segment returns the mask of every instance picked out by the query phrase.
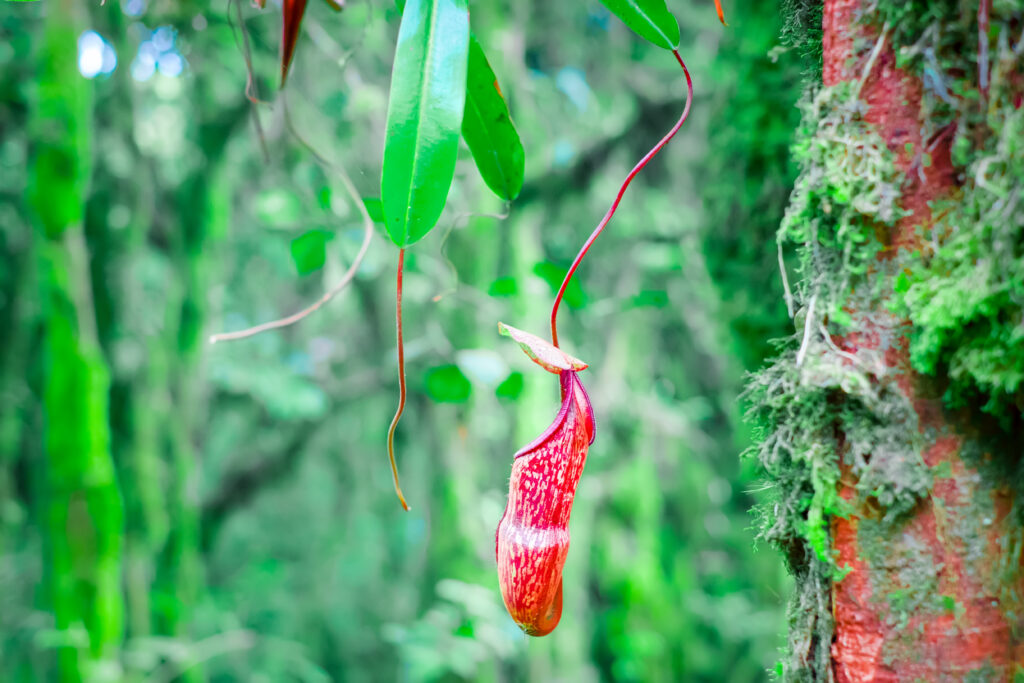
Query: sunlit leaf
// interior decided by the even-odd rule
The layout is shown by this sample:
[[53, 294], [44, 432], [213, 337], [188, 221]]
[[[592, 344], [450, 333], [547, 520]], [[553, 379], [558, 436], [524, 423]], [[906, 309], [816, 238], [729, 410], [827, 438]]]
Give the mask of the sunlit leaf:
[[679, 46], [680, 34], [678, 22], [668, 9], [665, 0], [601, 0], [604, 5], [630, 28], [639, 35], [653, 44], [670, 50]]
[[637, 307], [644, 307], [663, 308], [668, 305], [668, 294], [663, 290], [643, 290], [633, 297], [631, 301], [632, 306]]
[[404, 7], [392, 74], [381, 187], [381, 198], [387, 231], [394, 244], [403, 248], [421, 239], [434, 227], [443, 209], [454, 174], [460, 128], [464, 111], [469, 28], [466, 0], [409, 0]]
[[302, 205], [294, 193], [281, 189], [268, 189], [257, 195], [253, 203], [253, 210], [256, 216], [266, 227], [278, 229], [292, 229], [300, 220], [302, 216]]
[[499, 322], [498, 327], [500, 334], [510, 337], [517, 342], [528, 356], [536, 363], [549, 371], [557, 374], [564, 370], [582, 370], [589, 366], [582, 361], [571, 356], [540, 337]]
[[525, 169], [525, 156], [519, 135], [511, 119], [508, 107], [495, 75], [478, 41], [471, 35], [469, 47], [465, 114], [462, 125], [462, 134], [471, 152], [482, 177], [490, 189], [499, 197], [506, 200], [511, 200], [517, 197], [522, 187]]

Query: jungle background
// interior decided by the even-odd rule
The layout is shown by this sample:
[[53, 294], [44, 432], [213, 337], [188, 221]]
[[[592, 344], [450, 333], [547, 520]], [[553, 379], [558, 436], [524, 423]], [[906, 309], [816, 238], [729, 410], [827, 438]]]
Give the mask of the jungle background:
[[[672, 0], [696, 93], [691, 117], [665, 151], [640, 175], [567, 294], [562, 335], [566, 348], [592, 365], [584, 374], [597, 414], [597, 434], [575, 504], [562, 625], [547, 639], [527, 639], [504, 612], [494, 572], [494, 531], [503, 510], [512, 453], [546, 427], [557, 406], [556, 384], [495, 331], [498, 320], [543, 334], [551, 298], [575, 252], [607, 207], [624, 174], [679, 116], [685, 90], [672, 55], [641, 42], [596, 2], [472, 2], [472, 24], [493, 64], [527, 151], [523, 194], [507, 208], [488, 193], [464, 147], [442, 225], [408, 254], [404, 313], [411, 403], [398, 432], [399, 465], [412, 512], [404, 513], [393, 496], [383, 441], [396, 399], [393, 286], [396, 255], [379, 229], [350, 288], [301, 324], [246, 340], [208, 345], [207, 336], [276, 318], [313, 302], [350, 265], [362, 239], [361, 217], [335, 171], [342, 166], [365, 199], [378, 197], [389, 75], [399, 14], [388, 0], [352, 0], [341, 13], [311, 2], [287, 89], [277, 92], [280, 7], [160, 0], [108, 0], [107, 4], [46, 1], [0, 7], [0, 680], [257, 681], [724, 681], [766, 681], [783, 645], [789, 581], [778, 553], [756, 544], [750, 510], [761, 487], [754, 462], [740, 458], [752, 438], [742, 418], [744, 377], [772, 354], [771, 340], [791, 333], [774, 238], [796, 173], [788, 154], [797, 124], [803, 65], [782, 36], [779, 7], [751, 0], [727, 3], [730, 27], [722, 28], [709, 1]], [[252, 56], [254, 103], [246, 98], [246, 50]], [[55, 10], [67, 20], [46, 28]]]

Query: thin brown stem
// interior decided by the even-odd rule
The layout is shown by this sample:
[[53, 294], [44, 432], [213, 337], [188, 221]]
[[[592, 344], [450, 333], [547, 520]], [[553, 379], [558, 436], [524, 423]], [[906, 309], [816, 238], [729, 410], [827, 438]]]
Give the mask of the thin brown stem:
[[392, 472], [395, 491], [404, 510], [408, 511], [410, 508], [406, 501], [400, 486], [394, 450], [394, 436], [399, 421], [404, 411], [407, 394], [404, 361], [404, 350], [402, 326], [402, 307], [403, 273], [405, 248], [399, 250], [399, 255], [397, 271], [396, 298], [397, 359], [399, 382], [399, 402], [388, 431], [387, 440], [388, 455]]
[[300, 321], [327, 303], [348, 286], [362, 263], [370, 244], [374, 229], [374, 224], [355, 186], [347, 172], [341, 165], [330, 161], [318, 152], [298, 132], [293, 125], [286, 102], [284, 102], [284, 118], [288, 132], [323, 166], [333, 171], [342, 182], [349, 197], [361, 214], [364, 228], [363, 240], [356, 256], [340, 280], [311, 305], [297, 313], [272, 321], [239, 331], [212, 335], [209, 340], [211, 344], [223, 341], [231, 341], [250, 337], [263, 332], [288, 326]]
[[614, 215], [627, 189], [635, 177], [662, 148], [671, 140], [687, 119], [692, 104], [693, 90], [691, 78], [686, 66], [677, 50], [671, 51], [684, 72], [687, 85], [687, 96], [684, 108], [680, 118], [672, 128], [634, 167], [627, 176], [621, 186], [611, 206], [583, 246], [571, 265], [554, 300], [550, 319], [552, 344], [558, 348], [557, 319], [558, 309], [571, 278], [594, 242], [603, 231]]

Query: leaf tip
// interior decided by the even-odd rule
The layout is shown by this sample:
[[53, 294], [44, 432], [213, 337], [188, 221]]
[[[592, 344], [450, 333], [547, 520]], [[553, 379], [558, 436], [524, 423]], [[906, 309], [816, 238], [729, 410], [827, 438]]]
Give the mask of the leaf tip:
[[566, 353], [549, 342], [535, 335], [499, 322], [498, 325], [499, 333], [516, 341], [531, 360], [550, 372], [558, 374], [565, 370], [574, 371], [580, 371], [587, 368], [588, 364]]

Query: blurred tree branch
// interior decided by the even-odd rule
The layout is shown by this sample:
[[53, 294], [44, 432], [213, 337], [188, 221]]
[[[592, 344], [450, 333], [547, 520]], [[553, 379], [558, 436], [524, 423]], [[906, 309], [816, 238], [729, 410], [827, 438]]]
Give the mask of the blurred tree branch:
[[318, 422], [301, 423], [297, 432], [283, 448], [275, 449], [274, 454], [238, 468], [224, 477], [217, 491], [202, 503], [201, 516], [201, 545], [204, 552], [209, 550], [225, 520], [235, 511], [251, 502], [266, 486], [291, 474], [301, 459], [301, 455], [307, 451], [307, 445], [318, 432]]

